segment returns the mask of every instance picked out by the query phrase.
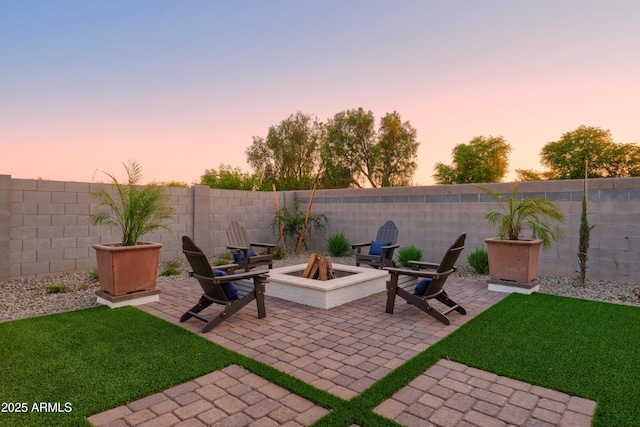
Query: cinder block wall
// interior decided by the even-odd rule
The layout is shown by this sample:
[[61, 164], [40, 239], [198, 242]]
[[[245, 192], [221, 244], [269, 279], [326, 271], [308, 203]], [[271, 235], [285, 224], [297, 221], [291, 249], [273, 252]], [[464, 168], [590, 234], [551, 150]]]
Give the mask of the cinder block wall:
[[[121, 236], [118, 229], [110, 226], [90, 226], [88, 216], [97, 206], [96, 200], [91, 196], [91, 189], [98, 185], [103, 186], [109, 191], [113, 191], [112, 186], [107, 184], [15, 179], [8, 175], [0, 175], [0, 279], [25, 276], [34, 276], [71, 271], [93, 269], [96, 264], [93, 244], [120, 242]], [[203, 186], [194, 186], [190, 188], [168, 187], [167, 192], [175, 218], [168, 222], [173, 231], [173, 236], [165, 230], [143, 236], [143, 240], [163, 243], [161, 254], [162, 261], [181, 257], [181, 237], [189, 234], [208, 255], [223, 252], [227, 243], [226, 230], [229, 221], [236, 220], [243, 224], [253, 239], [272, 242], [276, 240], [267, 226], [275, 211], [275, 200], [272, 193], [258, 193], [224, 190], [213, 190]]]
[[[92, 227], [87, 216], [97, 206], [89, 191], [97, 184], [53, 181], [13, 179], [8, 175], [0, 175], [0, 278], [27, 276], [90, 269], [96, 265], [93, 244], [119, 242], [118, 230], [108, 226]], [[311, 236], [312, 248], [326, 247], [325, 238], [342, 230], [352, 242], [370, 241], [385, 220], [394, 220], [400, 229], [399, 241], [401, 245], [415, 244], [423, 249], [426, 259], [437, 261], [459, 233], [467, 233], [467, 248], [460, 259], [461, 264], [466, 264], [466, 255], [494, 233], [483, 218], [484, 214], [498, 207], [473, 185], [409, 187], [371, 189], [317, 190], [311, 211], [329, 213], [331, 223], [323, 233]], [[162, 260], [181, 257], [181, 236], [190, 235], [207, 254], [221, 253], [227, 244], [226, 231], [229, 221], [236, 220], [245, 226], [252, 240], [279, 244], [279, 237], [273, 233], [269, 225], [275, 213], [275, 201], [273, 192], [252, 192], [210, 189], [202, 185], [188, 188], [169, 188], [168, 193], [175, 217], [170, 224], [174, 232], [173, 236], [164, 231], [144, 236], [144, 240], [163, 243]], [[589, 222], [596, 227], [592, 231], [588, 278], [640, 282], [640, 178], [589, 180]], [[577, 253], [583, 184], [580, 180], [519, 183], [524, 197], [543, 197], [557, 202], [567, 216], [563, 238], [552, 247], [544, 251], [540, 266], [542, 274], [573, 276], [578, 269]], [[312, 191], [278, 192], [279, 206], [290, 206], [298, 198], [305, 213]], [[511, 183], [489, 184], [494, 191], [509, 193]]]
[[[331, 221], [325, 232], [313, 238], [313, 245], [325, 245], [324, 241], [329, 235], [342, 231], [353, 242], [372, 241], [378, 229], [386, 220], [393, 220], [399, 228], [399, 245], [413, 244], [423, 249], [425, 260], [439, 262], [444, 252], [460, 233], [467, 233], [466, 246], [459, 263], [467, 264], [466, 257], [474, 248], [484, 245], [484, 240], [495, 235], [484, 218], [485, 213], [499, 208], [492, 200], [473, 185], [450, 185], [442, 186], [364, 189], [321, 190], [316, 192], [311, 211], [328, 213]], [[620, 179], [592, 179], [588, 181], [588, 220], [596, 228], [592, 229], [587, 278], [640, 282], [640, 178]], [[543, 251], [540, 267], [540, 274], [570, 276], [578, 272], [577, 254], [582, 197], [584, 184], [582, 180], [527, 182], [518, 184], [523, 197], [540, 197], [557, 202], [567, 219], [563, 226], [563, 238], [551, 247]], [[512, 183], [498, 183], [486, 185], [496, 192], [509, 193]], [[304, 206], [308, 206], [311, 191], [294, 192]]]
[[[262, 242], [275, 243], [275, 237], [271, 231], [269, 225], [275, 214], [275, 199], [273, 193], [211, 189], [205, 186], [194, 186], [191, 190], [193, 195], [192, 202], [194, 206], [193, 224], [192, 229], [186, 231], [186, 234], [194, 238], [194, 242], [207, 254], [216, 254], [224, 251], [228, 242], [226, 232], [230, 221], [236, 221], [244, 226], [251, 240], [255, 242]], [[280, 194], [281, 201], [279, 203], [283, 202], [284, 196]]]

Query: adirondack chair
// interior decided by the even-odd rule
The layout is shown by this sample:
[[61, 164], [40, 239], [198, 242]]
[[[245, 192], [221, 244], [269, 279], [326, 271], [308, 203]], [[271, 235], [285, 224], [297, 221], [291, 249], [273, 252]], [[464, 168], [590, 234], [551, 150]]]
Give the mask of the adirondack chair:
[[[396, 243], [398, 235], [398, 229], [393, 221], [387, 221], [378, 230], [375, 240], [370, 242], [364, 243], [353, 244], [351, 248], [356, 249], [356, 266], [363, 264], [371, 266], [375, 268], [390, 267], [396, 267], [393, 258], [394, 250], [400, 246]], [[368, 253], [364, 253], [361, 249], [369, 247]]]
[[[387, 296], [386, 313], [393, 314], [396, 295], [447, 325], [451, 324], [446, 315], [452, 311], [465, 315], [466, 310], [449, 298], [443, 287], [449, 275], [455, 271], [455, 263], [464, 248], [466, 234], [462, 234], [448, 250], [439, 264], [411, 261], [412, 269], [384, 268], [390, 272], [390, 277], [387, 283]], [[405, 275], [427, 280], [419, 281], [413, 290], [413, 284], [404, 287], [398, 284], [400, 275]], [[436, 299], [449, 308], [441, 312], [428, 303], [432, 299]]]
[[[204, 292], [197, 304], [181, 316], [180, 322], [184, 322], [192, 317], [206, 322], [202, 332], [206, 333], [215, 327], [252, 301], [256, 301], [259, 319], [267, 316], [264, 301], [265, 283], [267, 279], [266, 272], [243, 272], [235, 275], [233, 270], [239, 266], [235, 264], [229, 264], [222, 266], [217, 266], [215, 273], [204, 254], [188, 236], [182, 236], [183, 251], [193, 271], [189, 274], [198, 280]], [[204, 316], [200, 312], [214, 303], [225, 306], [217, 316], [212, 318]]]
[[[273, 265], [273, 256], [270, 251], [277, 245], [266, 243], [255, 243], [251, 242], [245, 228], [236, 221], [231, 221], [227, 230], [227, 235], [229, 243], [226, 248], [231, 250], [235, 261], [240, 267], [248, 271], [256, 267], [266, 265], [270, 270]], [[258, 255], [251, 247], [266, 248], [266, 254]]]

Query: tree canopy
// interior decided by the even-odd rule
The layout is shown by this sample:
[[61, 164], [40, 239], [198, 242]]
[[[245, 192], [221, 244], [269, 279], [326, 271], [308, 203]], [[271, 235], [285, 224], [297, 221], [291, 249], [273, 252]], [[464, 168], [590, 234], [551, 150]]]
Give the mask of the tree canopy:
[[593, 178], [640, 176], [640, 148], [634, 144], [614, 143], [610, 130], [604, 130], [598, 127], [586, 126], [582, 125], [574, 130], [563, 134], [559, 140], [547, 143], [540, 152], [541, 163], [550, 170], [545, 174], [551, 179], [583, 179], [585, 175], [585, 164], [588, 165], [587, 177]]
[[452, 151], [453, 162], [450, 166], [439, 162], [434, 167], [436, 172], [433, 176], [438, 184], [453, 184], [499, 182], [504, 178], [508, 167], [508, 157], [512, 149], [502, 136], [495, 137], [491, 136], [487, 137], [477, 136], [467, 144], [457, 144]]
[[417, 166], [417, 149], [420, 143], [416, 141], [417, 131], [407, 122], [402, 122], [400, 114], [396, 112], [386, 114], [380, 121], [378, 132], [375, 131], [375, 119], [372, 112], [361, 108], [339, 112], [327, 123], [326, 141], [322, 148], [322, 178], [321, 183], [324, 188], [362, 187], [368, 184], [372, 187], [383, 187], [405, 185], [410, 185]]
[[399, 186], [411, 185], [413, 175], [417, 167], [417, 150], [420, 143], [416, 141], [417, 132], [408, 121], [403, 123], [400, 114], [394, 111], [381, 118], [378, 135], [378, 143], [374, 148], [374, 155], [376, 159], [374, 174], [374, 182], [378, 183], [380, 187]]
[[365, 112], [363, 108], [339, 112], [327, 122], [326, 141], [321, 150], [322, 164], [322, 187], [327, 188], [338, 188], [361, 187], [367, 182], [373, 187], [375, 187], [373, 180], [374, 148], [376, 142], [375, 121], [373, 113], [369, 111]]
[[221, 163], [218, 169], [207, 169], [201, 177], [200, 184], [209, 186], [211, 188], [226, 189], [245, 190], [249, 191], [259, 189], [260, 183], [260, 179], [254, 174], [250, 174], [241, 170], [239, 167], [234, 168], [230, 165], [225, 165]]
[[270, 127], [266, 138], [254, 136], [252, 145], [246, 150], [247, 162], [259, 174], [263, 182], [274, 182], [280, 190], [311, 189], [318, 175], [320, 160], [320, 148], [324, 138], [324, 125], [309, 114], [296, 112], [276, 126]]

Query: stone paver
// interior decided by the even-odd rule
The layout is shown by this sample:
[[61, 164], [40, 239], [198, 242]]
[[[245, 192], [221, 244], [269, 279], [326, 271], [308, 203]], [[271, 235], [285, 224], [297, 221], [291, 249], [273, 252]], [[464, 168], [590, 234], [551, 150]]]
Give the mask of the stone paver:
[[[281, 425], [281, 422], [298, 419], [305, 422], [300, 425], [310, 425], [329, 411], [277, 386], [265, 387], [263, 382], [254, 380], [257, 376], [239, 366], [231, 365], [219, 371], [222, 375], [216, 375], [215, 380], [210, 383], [210, 377], [206, 375], [188, 383], [167, 390], [163, 393], [158, 393], [152, 398], [145, 398], [88, 418], [94, 426], [107, 426], [119, 422], [127, 426], [152, 426], [245, 425], [260, 426]], [[220, 385], [235, 383], [235, 392], [244, 391], [244, 396], [251, 395], [256, 404], [249, 405], [226, 391], [212, 393], [212, 388], [223, 390]], [[174, 404], [168, 412], [154, 413], [154, 409], [169, 402], [178, 402], [180, 397], [187, 394], [197, 396], [194, 400], [184, 405]]]
[[[208, 333], [201, 334], [203, 323], [194, 319], [180, 324], [179, 317], [196, 303], [202, 292], [197, 282], [191, 279], [159, 284], [161, 291], [160, 301], [138, 307], [171, 323], [179, 325], [220, 345], [286, 372], [314, 386], [344, 399], [352, 398], [415, 355], [424, 350], [506, 296], [506, 294], [488, 291], [485, 283], [469, 279], [450, 278], [446, 289], [468, 311], [466, 317], [455, 312], [449, 315], [452, 324], [446, 326], [398, 298], [393, 315], [385, 313], [386, 296], [384, 292], [327, 310], [302, 305], [266, 296], [267, 318], [258, 319], [255, 304], [250, 304]], [[431, 425], [435, 426], [566, 425], [588, 426], [595, 409], [595, 403], [444, 360], [435, 365], [377, 408], [376, 412], [406, 426]], [[302, 426], [311, 424], [329, 412], [238, 366], [233, 365], [156, 394], [91, 417], [89, 421], [96, 426], [169, 425], [193, 426], [202, 425]], [[211, 307], [205, 313], [213, 313], [219, 308]], [[520, 424], [525, 417], [529, 424]]]
[[[423, 394], [413, 406], [414, 413], [421, 407], [437, 410], [433, 413], [425, 412], [424, 420], [440, 427], [469, 425], [479, 427], [502, 426], [574, 426], [589, 427], [596, 407], [595, 402], [566, 394], [491, 374], [447, 360], [441, 360], [419, 377], [374, 409], [377, 414], [390, 418], [403, 425], [410, 425], [403, 422], [409, 409], [407, 396], [412, 396], [418, 392]], [[460, 377], [461, 368], [468, 379], [461, 386]], [[487, 391], [492, 388], [500, 393]]]

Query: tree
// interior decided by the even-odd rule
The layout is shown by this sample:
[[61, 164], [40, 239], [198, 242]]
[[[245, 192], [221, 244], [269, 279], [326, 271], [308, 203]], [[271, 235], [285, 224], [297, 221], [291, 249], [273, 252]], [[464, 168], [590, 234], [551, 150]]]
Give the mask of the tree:
[[515, 171], [517, 175], [516, 181], [536, 181], [554, 179], [552, 175], [549, 171], [537, 171], [530, 169], [516, 169]]
[[365, 112], [362, 108], [339, 112], [326, 124], [326, 141], [321, 150], [322, 166], [323, 173], [321, 182], [323, 188], [339, 188], [362, 187], [367, 180], [372, 187], [376, 186], [373, 181], [374, 147], [376, 143], [375, 120], [372, 111]]
[[241, 170], [239, 167], [234, 168], [230, 165], [225, 165], [220, 162], [218, 170], [214, 169], [207, 169], [201, 177], [200, 184], [209, 186], [210, 188], [225, 189], [245, 190], [249, 191], [258, 189], [260, 181], [256, 174], [250, 174]]
[[266, 139], [254, 136], [252, 145], [246, 151], [247, 161], [260, 177], [263, 183], [275, 183], [280, 190], [306, 189], [312, 188], [317, 176], [320, 156], [319, 150], [324, 137], [324, 126], [310, 115], [298, 112], [281, 122], [279, 125], [270, 127]]
[[519, 182], [528, 181], [537, 181], [544, 180], [543, 173], [530, 169], [516, 169], [515, 171], [517, 175], [516, 181], [521, 181]]
[[512, 149], [502, 136], [486, 138], [478, 135], [467, 144], [457, 144], [452, 151], [453, 162], [450, 166], [439, 162], [434, 167], [436, 172], [433, 176], [438, 184], [452, 184], [498, 182], [503, 179], [508, 167], [508, 157]]
[[377, 143], [373, 148], [373, 157], [376, 161], [373, 165], [372, 182], [374, 187], [383, 187], [411, 185], [413, 176], [417, 167], [417, 151], [419, 144], [416, 140], [417, 132], [408, 121], [403, 123], [400, 114], [394, 111], [381, 118], [378, 133]]
[[[598, 127], [586, 126], [582, 125], [572, 131], [564, 133], [558, 141], [550, 142], [543, 147], [540, 153], [541, 163], [549, 169], [549, 176], [553, 179], [583, 179], [585, 175], [589, 178], [619, 177], [640, 176], [640, 148], [633, 144], [620, 144], [613, 141], [610, 130], [604, 130]], [[585, 164], [588, 164], [588, 170], [585, 171]]]
[[170, 181], [166, 182], [161, 182], [157, 184], [166, 187], [178, 187], [187, 188], [190, 186], [187, 183], [178, 181]]

